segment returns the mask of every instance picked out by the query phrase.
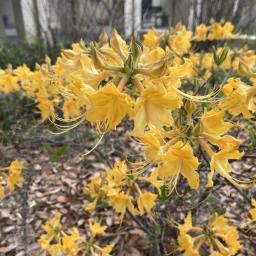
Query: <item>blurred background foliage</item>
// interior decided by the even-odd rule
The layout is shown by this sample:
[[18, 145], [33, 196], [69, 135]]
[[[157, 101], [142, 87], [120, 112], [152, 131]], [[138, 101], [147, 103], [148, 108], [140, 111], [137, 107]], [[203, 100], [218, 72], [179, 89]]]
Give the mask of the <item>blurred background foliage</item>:
[[52, 47], [46, 47], [42, 40], [39, 39], [33, 42], [22, 41], [18, 43], [12, 42], [5, 42], [0, 45], [0, 68], [5, 69], [10, 63], [14, 69], [15, 68], [24, 64], [26, 64], [30, 69], [34, 69], [36, 63], [40, 64], [44, 62], [46, 54], [52, 59], [53, 63], [60, 53], [61, 47], [60, 45], [55, 45]]

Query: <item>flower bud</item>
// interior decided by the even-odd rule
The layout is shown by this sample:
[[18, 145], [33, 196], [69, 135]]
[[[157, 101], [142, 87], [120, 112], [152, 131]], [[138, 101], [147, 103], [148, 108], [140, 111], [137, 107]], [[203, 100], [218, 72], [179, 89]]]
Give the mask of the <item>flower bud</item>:
[[125, 72], [129, 77], [132, 76], [132, 75], [134, 71], [135, 62], [134, 64], [134, 58], [132, 54], [130, 54], [124, 64], [124, 68]]
[[106, 31], [104, 31], [100, 34], [99, 39], [99, 45], [102, 46], [108, 43], [109, 38], [108, 37], [108, 33], [107, 35]]
[[112, 36], [110, 40], [110, 44], [113, 50], [117, 52], [124, 61], [126, 58], [125, 51], [127, 47], [126, 43], [121, 37], [115, 29], [114, 29], [112, 33]]
[[69, 60], [73, 60], [75, 58], [80, 54], [73, 51], [74, 50], [67, 49], [65, 50], [63, 50], [62, 53], [63, 57], [64, 57]]
[[96, 68], [101, 68], [105, 69], [106, 68], [105, 57], [95, 48], [93, 48], [92, 51], [92, 59]]
[[143, 47], [141, 43], [139, 41], [133, 40], [132, 41], [130, 46], [130, 50], [133, 57], [134, 65], [137, 68], [139, 60], [140, 60], [141, 55], [143, 51]]
[[198, 122], [194, 128], [192, 133], [196, 136], [199, 136], [201, 133], [202, 135], [203, 129], [201, 122]]
[[192, 115], [196, 109], [196, 105], [195, 102], [194, 102], [190, 100], [186, 100], [185, 105], [184, 107], [186, 112], [187, 112], [187, 122], [189, 125], [192, 124]]

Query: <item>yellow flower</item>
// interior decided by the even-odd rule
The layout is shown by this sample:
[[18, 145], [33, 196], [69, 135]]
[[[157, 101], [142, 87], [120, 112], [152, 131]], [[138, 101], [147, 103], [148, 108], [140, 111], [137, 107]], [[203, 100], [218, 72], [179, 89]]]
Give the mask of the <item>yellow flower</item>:
[[24, 64], [24, 65], [17, 67], [14, 72], [17, 76], [20, 81], [23, 81], [21, 82], [22, 86], [27, 83], [30, 83], [31, 75], [33, 74], [28, 67]]
[[7, 93], [5, 94], [16, 92], [20, 90], [20, 86], [18, 84], [18, 78], [15, 76], [11, 75], [13, 74], [10, 74], [7, 73], [0, 76], [0, 92]]
[[64, 234], [61, 241], [62, 241], [61, 247], [59, 251], [63, 253], [63, 255], [72, 256], [77, 256], [79, 252], [80, 250], [81, 252], [81, 246], [79, 246], [79, 241], [81, 241], [81, 238], [79, 232], [77, 228], [73, 228], [71, 233], [70, 235]]
[[70, 98], [69, 99], [65, 99], [64, 104], [62, 110], [64, 114], [64, 118], [67, 119], [71, 119], [71, 118], [79, 116], [81, 114], [80, 107], [75, 100], [74, 100]]
[[121, 186], [124, 184], [125, 180], [127, 177], [127, 167], [124, 161], [122, 162], [116, 162], [114, 168], [109, 170], [108, 170], [107, 174], [106, 179], [108, 182], [108, 186], [111, 187], [116, 187]]
[[159, 46], [148, 51], [144, 51], [140, 58], [138, 73], [142, 74], [151, 78], [155, 78], [158, 79], [164, 76], [167, 70], [167, 65], [166, 52], [161, 48]]
[[[5, 194], [5, 190], [3, 186], [1, 184], [0, 186], [0, 200], [2, 200], [4, 198]], [[1, 182], [2, 178], [0, 175], [0, 180]]]
[[234, 255], [238, 252], [241, 247], [241, 245], [239, 241], [239, 234], [236, 228], [228, 223], [228, 219], [227, 219], [223, 216], [221, 216], [215, 215], [211, 221], [210, 222], [210, 228], [216, 236], [215, 237], [215, 243], [218, 250], [221, 254], [229, 256], [230, 255]]
[[233, 37], [234, 37], [233, 33], [232, 33], [234, 29], [234, 27], [232, 23], [230, 22], [226, 22], [223, 27], [223, 38], [225, 39], [229, 39]]
[[159, 136], [155, 131], [150, 130], [150, 131], [144, 133], [144, 134], [140, 139], [144, 146], [143, 148], [145, 153], [146, 157], [147, 160], [153, 162], [157, 162], [159, 159], [160, 150], [161, 144]]
[[151, 184], [152, 184], [159, 192], [162, 185], [163, 185], [163, 181], [158, 178], [159, 177], [158, 170], [157, 168], [156, 168], [151, 171], [153, 172], [151, 172], [149, 177], [140, 177], [139, 179], [150, 183]]
[[126, 210], [128, 209], [134, 216], [135, 214], [136, 216], [137, 212], [134, 208], [134, 206], [131, 201], [131, 199], [129, 195], [124, 193], [123, 191], [119, 193], [119, 192], [116, 191], [115, 194], [113, 191], [112, 193], [108, 195], [108, 201], [110, 205], [114, 208], [116, 212], [121, 213], [121, 217], [122, 219], [124, 215]]
[[218, 137], [224, 134], [230, 129], [234, 126], [231, 123], [227, 122], [224, 121], [224, 112], [221, 111], [216, 108], [213, 109], [207, 112], [204, 112], [203, 117], [202, 115], [201, 121], [203, 128], [203, 133], [207, 135], [208, 134], [215, 137]]
[[158, 46], [159, 46], [161, 39], [161, 38], [158, 34], [155, 29], [151, 28], [153, 29], [149, 29], [146, 34], [143, 35], [143, 45], [149, 48], [150, 49], [152, 49]]
[[129, 113], [131, 105], [131, 101], [130, 97], [126, 94], [119, 91], [116, 87], [112, 81], [94, 94], [90, 96], [91, 102], [91, 106], [88, 111], [86, 115], [87, 120], [98, 125], [100, 130], [104, 130], [115, 129], [117, 125], [121, 122], [125, 115]]
[[188, 143], [184, 144], [183, 142], [179, 141], [162, 157], [163, 160], [158, 169], [160, 178], [171, 178], [175, 181], [174, 185], [176, 185], [177, 179], [180, 174], [186, 178], [189, 184], [192, 189], [197, 189], [199, 185], [199, 175], [196, 171], [199, 165], [198, 159], [193, 155], [193, 149]]
[[210, 220], [207, 226], [203, 228], [197, 227], [192, 226], [191, 213], [189, 213], [185, 220], [185, 224], [179, 225], [178, 226], [180, 233], [178, 238], [178, 242], [182, 251], [184, 251], [184, 255], [190, 256], [191, 255], [200, 256], [199, 251], [201, 247], [205, 244], [209, 247], [210, 255], [214, 256], [216, 255], [231, 256], [235, 255], [241, 247], [239, 240], [239, 235], [236, 228], [228, 223], [228, 219], [223, 216], [213, 215]]
[[90, 213], [93, 212], [96, 208], [97, 200], [92, 201], [94, 202], [89, 203], [85, 206], [84, 210], [90, 212]]
[[196, 29], [196, 40], [201, 41], [203, 41], [207, 40], [207, 35], [208, 29], [206, 25], [205, 24], [201, 24], [197, 26]]
[[9, 167], [7, 167], [11, 172], [15, 171], [19, 170], [17, 171], [21, 171], [24, 167], [23, 163], [18, 160], [14, 160], [16, 161], [12, 161]]
[[204, 55], [203, 53], [202, 61], [201, 66], [202, 64], [202, 67], [206, 69], [210, 69], [213, 65], [214, 61], [213, 54], [211, 53], [205, 53]]
[[172, 123], [171, 110], [179, 107], [181, 103], [180, 97], [173, 91], [168, 92], [162, 83], [154, 82], [148, 82], [145, 89], [141, 93], [141, 94], [136, 103], [135, 109], [136, 115], [133, 117], [134, 121], [134, 130], [132, 131], [132, 135], [140, 137], [144, 134], [144, 130], [147, 125], [152, 125], [157, 128], [161, 130], [163, 126], [170, 126]]
[[242, 186], [235, 181], [235, 179], [230, 176], [230, 172], [232, 171], [232, 168], [230, 164], [229, 165], [229, 160], [234, 159], [240, 159], [243, 155], [244, 154], [233, 148], [225, 148], [211, 156], [211, 160], [210, 165], [211, 171], [208, 175], [208, 180], [207, 187], [212, 187], [213, 183], [212, 179], [215, 171], [225, 178], [231, 183], [237, 186]]
[[250, 111], [255, 112], [256, 110], [256, 105], [254, 102], [254, 97], [256, 93], [256, 86], [252, 87], [247, 86], [242, 83], [239, 79], [230, 78], [227, 83], [227, 84], [224, 85], [222, 90], [226, 97], [220, 102], [219, 107], [224, 110], [228, 111], [231, 115], [237, 116], [237, 115], [241, 114], [247, 119], [252, 118], [252, 113], [251, 115]]
[[101, 226], [99, 222], [94, 222], [93, 224], [91, 220], [89, 220], [89, 229], [92, 236], [95, 237], [97, 235], [101, 235], [105, 234], [105, 229], [106, 231], [107, 226]]
[[95, 89], [97, 89], [101, 81], [102, 81], [108, 76], [108, 72], [106, 70], [102, 71], [101, 72], [96, 69], [93, 63], [93, 62], [87, 55], [83, 54], [80, 59], [81, 66], [78, 70], [73, 72], [73, 73], [70, 75], [79, 77], [79, 78], [83, 84], [85, 84], [89, 85]]
[[209, 40], [219, 40], [223, 39], [223, 27], [218, 23], [214, 21], [212, 25], [210, 27], [208, 37]]
[[19, 186], [20, 187], [22, 186], [24, 182], [24, 178], [22, 176], [20, 171], [18, 170], [13, 170], [15, 171], [11, 171], [7, 179], [7, 184], [9, 188], [10, 192], [14, 191], [15, 186]]
[[[101, 256], [110, 256], [110, 252], [111, 252], [114, 246], [113, 244], [110, 244], [102, 248], [98, 246], [96, 247], [97, 249], [101, 254]], [[98, 255], [100, 254], [95, 254], [95, 256]]]
[[212, 135], [208, 134], [206, 136], [213, 145], [217, 145], [220, 149], [226, 149], [224, 150], [232, 149], [236, 148], [243, 143], [243, 141], [235, 138], [229, 135], [227, 135], [219, 137], [215, 136], [210, 136]]
[[[109, 44], [104, 44], [100, 49], [100, 56], [96, 56], [101, 59], [98, 59], [99, 60], [103, 61], [102, 65], [103, 64], [107, 66], [107, 67], [111, 67], [118, 68], [123, 67], [124, 63], [124, 61], [117, 52], [110, 47]], [[97, 62], [97, 58], [96, 61]]]
[[140, 195], [137, 200], [138, 207], [140, 215], [143, 215], [145, 213], [151, 214], [151, 210], [155, 205], [156, 204], [155, 201], [157, 197], [157, 195], [153, 193], [149, 192], [145, 192], [141, 194]]
[[113, 29], [112, 34], [112, 36], [110, 40], [110, 44], [112, 49], [119, 54], [120, 57], [124, 60], [125, 60], [128, 54], [128, 45], [126, 43], [118, 33], [115, 29]]
[[200, 256], [198, 249], [194, 245], [196, 238], [194, 238], [190, 235], [187, 233], [194, 229], [193, 225], [192, 224], [192, 217], [191, 212], [189, 212], [184, 221], [184, 224], [179, 224], [178, 226], [179, 232], [180, 232], [177, 240], [181, 250], [184, 251], [183, 255], [188, 256]]
[[[89, 107], [90, 105], [90, 95], [94, 94], [95, 92], [95, 88], [94, 90], [91, 86], [84, 84], [83, 83], [78, 76], [72, 76], [71, 82], [68, 85], [65, 89], [67, 90], [69, 95], [74, 99], [77, 105], [76, 108], [81, 107]], [[68, 100], [71, 97], [67, 97]]]
[[216, 108], [212, 109], [212, 110], [205, 112], [204, 113], [201, 119], [202, 135], [207, 138], [210, 142], [211, 143], [215, 145], [219, 145], [217, 146], [222, 149], [224, 148], [237, 146], [241, 144], [243, 142], [240, 140], [238, 140], [229, 135], [221, 136], [230, 130], [233, 126], [231, 123], [227, 122], [224, 121], [224, 112]]
[[[60, 221], [61, 215], [58, 211], [53, 218], [48, 220], [43, 226], [43, 228], [46, 232], [46, 234], [41, 235], [39, 239], [38, 240], [39, 245], [45, 250], [47, 250], [50, 254], [51, 255], [57, 255], [58, 252], [60, 252], [61, 248], [59, 244], [58, 245], [59, 235], [62, 229], [62, 224], [61, 226]], [[52, 242], [56, 237], [58, 239], [56, 239], [57, 244], [52, 244]]]
[[256, 220], [256, 201], [254, 198], [253, 200], [252, 198], [251, 203], [254, 208], [249, 211], [253, 220]]
[[189, 211], [185, 219], [184, 220], [184, 224], [179, 224], [178, 228], [180, 229], [178, 230], [185, 232], [189, 232], [193, 225], [192, 224], [192, 216], [191, 211]]
[[15, 186], [19, 186], [20, 187], [22, 186], [24, 182], [24, 178], [22, 177], [21, 172], [22, 168], [24, 168], [23, 164], [20, 161], [16, 160], [12, 162], [9, 167], [5, 168], [10, 170], [8, 171], [10, 172], [7, 178], [7, 184], [10, 191], [10, 192], [14, 191]]
[[82, 237], [81, 237], [77, 228], [73, 228], [71, 232], [71, 234], [67, 234], [63, 231], [62, 226], [60, 223], [61, 214], [57, 212], [53, 218], [48, 220], [43, 227], [43, 228], [46, 232], [46, 234], [41, 235], [39, 239], [38, 238], [38, 242], [42, 248], [43, 249], [47, 251], [51, 256], [56, 256], [60, 255], [67, 256], [76, 256], [82, 248], [81, 246], [81, 242], [83, 241]]
[[47, 100], [40, 100], [37, 105], [37, 107], [40, 111], [42, 121], [44, 121], [50, 118], [51, 118], [55, 119], [53, 118], [54, 116], [55, 111], [54, 109], [54, 105], [52, 101], [45, 99]]
[[182, 56], [183, 55], [188, 52], [191, 46], [191, 45], [190, 41], [192, 36], [192, 32], [191, 31], [187, 31], [186, 27], [180, 24], [177, 24], [175, 30], [176, 33], [172, 35], [170, 35], [168, 45], [172, 51], [173, 50], [176, 53]]
[[62, 215], [58, 212], [56, 212], [53, 218], [48, 220], [43, 226], [43, 228], [46, 232], [49, 237], [52, 237], [62, 229], [62, 226], [60, 222], [61, 216]]
[[194, 244], [194, 239], [189, 235], [185, 232], [181, 231], [178, 237], [178, 242], [181, 250], [184, 251], [183, 255], [186, 256], [200, 256], [199, 251], [195, 248], [193, 248]]

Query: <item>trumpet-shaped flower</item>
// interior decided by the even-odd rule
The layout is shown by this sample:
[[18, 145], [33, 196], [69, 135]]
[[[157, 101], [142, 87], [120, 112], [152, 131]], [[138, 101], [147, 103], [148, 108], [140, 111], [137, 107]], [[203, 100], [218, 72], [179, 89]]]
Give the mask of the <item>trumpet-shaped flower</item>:
[[125, 182], [126, 177], [127, 179], [127, 167], [124, 161], [122, 162], [116, 162], [114, 168], [109, 170], [108, 170], [107, 174], [106, 179], [108, 182], [108, 186], [111, 187], [117, 187], [122, 186]]
[[170, 35], [168, 43], [168, 45], [170, 48], [172, 50], [177, 54], [182, 56], [183, 55], [188, 52], [191, 46], [191, 45], [190, 41], [192, 36], [192, 32], [191, 31], [187, 31], [186, 27], [179, 23], [179, 24], [176, 25], [175, 31], [176, 33]]
[[151, 130], [152, 131], [145, 132], [145, 133], [140, 139], [144, 146], [144, 149], [143, 147], [146, 157], [146, 159], [151, 162], [155, 162], [159, 161], [161, 150], [161, 140], [160, 135], [159, 135], [155, 132]]
[[90, 96], [91, 102], [91, 106], [88, 111], [86, 115], [87, 120], [98, 125], [100, 130], [102, 129], [104, 130], [115, 129], [116, 127], [129, 112], [131, 107], [131, 98], [126, 94], [119, 91], [112, 81], [106, 85], [106, 86], [102, 88], [94, 94]]
[[215, 215], [210, 222], [209, 226], [212, 231], [215, 235], [216, 236], [215, 240], [216, 248], [221, 254], [226, 255], [235, 255], [241, 247], [241, 245], [239, 241], [239, 234], [236, 228], [228, 223], [228, 219], [226, 219], [222, 214], [221, 216]]
[[7, 178], [7, 184], [10, 191], [10, 192], [14, 191], [15, 186], [17, 186], [21, 187], [24, 182], [24, 179], [21, 173], [21, 171], [24, 167], [21, 161], [15, 160], [9, 165], [11, 166], [4, 168], [9, 170], [9, 174]]
[[157, 197], [157, 195], [153, 193], [149, 192], [144, 192], [138, 197], [137, 202], [140, 215], [143, 215], [145, 213], [151, 214], [151, 210], [155, 205], [156, 204], [155, 201]]
[[231, 123], [227, 122], [224, 121], [224, 112], [221, 111], [216, 108], [213, 109], [209, 111], [205, 112], [204, 111], [203, 117], [202, 115], [201, 121], [203, 128], [203, 133], [207, 135], [208, 134], [211, 136], [218, 137], [224, 134], [230, 129], [234, 126]]
[[113, 29], [112, 34], [112, 38], [111, 36], [110, 43], [111, 47], [115, 52], [119, 54], [122, 59], [124, 60], [128, 54], [128, 45], [126, 43], [118, 33], [116, 29]]
[[228, 111], [231, 115], [238, 116], [236, 115], [242, 114], [246, 119], [252, 118], [252, 116], [251, 112], [255, 112], [256, 110], [256, 105], [254, 101], [254, 97], [256, 94], [256, 86], [251, 87], [244, 85], [239, 79], [229, 78], [228, 83], [224, 85], [222, 90], [226, 97], [220, 102], [219, 107], [224, 110]]
[[143, 45], [149, 48], [150, 49], [152, 49], [158, 46], [159, 46], [161, 39], [161, 38], [158, 34], [155, 29], [149, 29], [147, 33], [143, 35]]
[[199, 175], [196, 171], [199, 165], [198, 159], [194, 156], [192, 147], [188, 143], [184, 144], [183, 142], [179, 141], [162, 157], [162, 162], [159, 166], [158, 170], [160, 178], [174, 178], [180, 175], [184, 176], [187, 180], [189, 184], [192, 189], [197, 189], [199, 185]]
[[71, 99], [65, 99], [64, 104], [62, 109], [64, 116], [65, 119], [71, 119], [71, 118], [79, 116], [81, 113], [80, 107], [76, 101], [70, 98]]
[[208, 29], [206, 25], [205, 24], [201, 24], [197, 26], [196, 29], [196, 36], [195, 34], [196, 40], [200, 41], [204, 41], [207, 40], [207, 35]]
[[157, 128], [161, 129], [165, 126], [171, 126], [172, 122], [171, 110], [179, 107], [181, 103], [180, 97], [173, 91], [167, 91], [167, 90], [162, 83], [154, 83], [150, 82], [146, 84], [146, 88], [142, 91], [140, 96], [137, 101], [135, 107], [135, 116], [133, 117], [134, 121], [134, 129], [132, 134], [139, 137], [144, 134], [144, 130], [147, 125], [152, 125]]
[[96, 235], [100, 235], [105, 234], [105, 229], [106, 231], [107, 226], [101, 226], [99, 222], [96, 222], [92, 223], [92, 221], [89, 221], [89, 229], [92, 236], [95, 237]]
[[230, 164], [229, 165], [229, 160], [234, 159], [240, 159], [243, 155], [244, 154], [233, 148], [225, 148], [211, 156], [211, 160], [210, 165], [211, 171], [208, 175], [208, 180], [207, 187], [212, 187], [213, 183], [212, 179], [215, 171], [228, 180], [228, 181], [237, 186], [243, 186], [238, 184], [235, 180], [235, 179], [230, 176], [230, 172], [232, 171], [232, 168]]
[[121, 214], [121, 218], [123, 218], [124, 215], [126, 210], [128, 210], [134, 215], [138, 214], [137, 213], [137, 211], [136, 211], [129, 195], [124, 193], [123, 191], [121, 192], [116, 191], [108, 194], [108, 201], [110, 205], [112, 205], [116, 212], [120, 213]]

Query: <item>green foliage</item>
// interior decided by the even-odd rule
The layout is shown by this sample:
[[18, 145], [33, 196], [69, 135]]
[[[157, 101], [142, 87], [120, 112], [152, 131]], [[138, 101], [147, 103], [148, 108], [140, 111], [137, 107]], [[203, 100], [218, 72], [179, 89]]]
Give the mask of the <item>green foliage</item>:
[[0, 95], [0, 139], [5, 142], [11, 139], [15, 133], [19, 131], [26, 130], [33, 124], [34, 117], [34, 113], [31, 111], [31, 107], [35, 105], [34, 101], [31, 99], [23, 97], [18, 93], [7, 95]]
[[16, 43], [12, 43], [8, 42], [0, 44], [0, 68], [6, 68], [10, 63], [14, 69], [15, 68], [24, 64], [26, 64], [29, 68], [34, 69], [36, 63], [43, 63], [46, 55], [48, 55], [54, 62], [56, 58], [60, 51], [60, 47], [56, 47], [51, 49], [47, 49], [41, 40], [38, 40], [32, 43], [29, 43], [25, 41], [18, 44]]
[[220, 66], [225, 60], [228, 54], [229, 50], [230, 49], [226, 46], [225, 46], [220, 54], [221, 55], [217, 55], [216, 50], [217, 49], [213, 48], [212, 52], [214, 56], [214, 61], [216, 65]]
[[249, 129], [249, 135], [251, 143], [249, 146], [250, 149], [252, 150], [256, 148], [256, 135], [254, 130], [253, 129]]
[[67, 153], [69, 149], [69, 145], [67, 144], [63, 144], [62, 146], [54, 147], [47, 143], [43, 144], [43, 145], [49, 156], [51, 162], [58, 162], [62, 156], [63, 156]]

